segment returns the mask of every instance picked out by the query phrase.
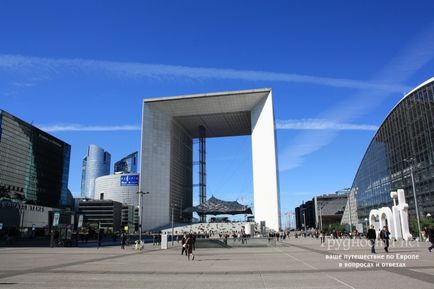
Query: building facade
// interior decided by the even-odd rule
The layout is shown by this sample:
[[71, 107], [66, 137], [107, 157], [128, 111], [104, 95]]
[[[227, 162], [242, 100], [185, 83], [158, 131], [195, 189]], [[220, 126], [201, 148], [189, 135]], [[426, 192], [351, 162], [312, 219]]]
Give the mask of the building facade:
[[326, 194], [314, 197], [313, 201], [315, 206], [315, 220], [316, 228], [324, 230], [330, 225], [338, 223], [341, 223], [343, 215], [347, 201], [349, 189], [345, 189], [337, 192], [333, 194]]
[[47, 133], [0, 109], [0, 198], [20, 201], [30, 204], [58, 208], [63, 206], [67, 206], [70, 199], [70, 194], [68, 190], [68, 185], [70, 154], [71, 149], [70, 145]]
[[321, 229], [325, 230], [329, 225], [335, 224], [341, 222], [347, 201], [349, 189], [344, 189], [331, 194], [325, 194], [317, 196], [306, 202], [295, 208], [296, 230], [311, 229]]
[[121, 229], [122, 213], [122, 204], [111, 200], [85, 200], [79, 202], [79, 212], [83, 217], [83, 226], [98, 227], [107, 231], [116, 232]]
[[88, 146], [88, 151], [86, 156], [83, 160], [82, 171], [82, 186], [81, 197], [85, 198], [94, 199], [95, 197], [95, 182], [96, 178], [110, 174], [110, 169], [111, 155], [103, 149], [95, 145], [92, 144]]
[[[280, 223], [279, 182], [278, 178], [274, 115], [272, 95], [271, 89], [256, 89], [258, 90], [236, 91], [151, 99], [145, 99], [143, 103], [141, 152], [140, 191], [149, 192], [142, 211], [144, 220], [143, 229], [148, 230], [169, 224], [171, 220], [171, 207], [174, 206], [183, 210], [192, 206], [192, 191], [193, 139], [204, 139], [208, 137], [215, 137], [251, 135], [252, 143], [253, 186], [254, 190], [254, 215], [257, 223], [265, 222], [265, 226], [278, 231]], [[179, 214], [174, 214], [175, 222], [183, 221]], [[199, 197], [206, 200], [206, 194]], [[207, 184], [203, 181], [202, 186]]]
[[[408, 93], [393, 109], [388, 115], [376, 133], [369, 146], [358, 169], [352, 185], [350, 197], [345, 210], [345, 223], [363, 224], [369, 216], [370, 210], [382, 207], [391, 207], [393, 203], [389, 193], [398, 189], [404, 189], [410, 217], [415, 217], [416, 211], [413, 189], [416, 195], [420, 217], [426, 216], [427, 213], [434, 214], [434, 78], [431, 78]], [[412, 182], [412, 174], [414, 178], [414, 189]]]
[[138, 152], [134, 152], [125, 157], [118, 161], [114, 163], [114, 172], [115, 174], [120, 173], [137, 173], [137, 168]]
[[[131, 205], [137, 207], [138, 205], [138, 194], [137, 194], [139, 186], [139, 174], [118, 174], [114, 175], [110, 175], [98, 177], [95, 182], [95, 194], [94, 198], [98, 200], [111, 200], [125, 204]], [[146, 196], [142, 197], [146, 199]]]

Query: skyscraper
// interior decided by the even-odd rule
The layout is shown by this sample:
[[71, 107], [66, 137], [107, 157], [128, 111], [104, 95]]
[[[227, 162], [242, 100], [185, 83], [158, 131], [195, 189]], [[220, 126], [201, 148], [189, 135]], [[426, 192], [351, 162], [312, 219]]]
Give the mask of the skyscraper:
[[137, 173], [137, 162], [138, 152], [135, 152], [130, 154], [118, 161], [114, 164], [114, 173]]
[[82, 174], [81, 196], [84, 198], [88, 198], [93, 199], [95, 192], [95, 179], [98, 177], [110, 174], [110, 169], [111, 155], [103, 149], [95, 145], [92, 144], [88, 146], [88, 151], [87, 156], [83, 159]]
[[70, 154], [71, 149], [70, 145], [0, 109], [0, 198], [3, 198], [23, 201], [30, 204], [52, 207], [60, 207], [68, 204], [68, 185]]

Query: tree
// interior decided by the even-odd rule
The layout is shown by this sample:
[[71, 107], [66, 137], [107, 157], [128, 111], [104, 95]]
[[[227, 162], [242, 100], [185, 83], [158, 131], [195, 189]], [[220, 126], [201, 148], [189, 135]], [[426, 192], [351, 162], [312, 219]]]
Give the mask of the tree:
[[[413, 236], [419, 236], [419, 232], [417, 222], [417, 218], [413, 216], [411, 216], [409, 221], [410, 231], [411, 232]], [[424, 217], [420, 218], [420, 220], [421, 223], [420, 226], [423, 231], [423, 228], [433, 226], [434, 224], [433, 218], [431, 217]]]

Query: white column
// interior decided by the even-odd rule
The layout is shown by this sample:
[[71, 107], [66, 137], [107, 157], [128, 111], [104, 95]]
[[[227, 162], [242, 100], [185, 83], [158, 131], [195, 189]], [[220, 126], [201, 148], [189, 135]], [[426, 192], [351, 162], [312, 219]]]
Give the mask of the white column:
[[157, 110], [153, 109], [151, 105], [144, 103], [143, 105], [142, 124], [140, 186], [139, 190], [145, 192], [150, 192], [142, 198], [142, 218], [143, 230], [147, 230], [170, 223], [169, 205], [170, 187], [170, 174], [172, 121], [171, 117], [164, 114]]
[[254, 196], [254, 207], [255, 221], [258, 223], [265, 221], [268, 228], [276, 230], [280, 229], [280, 202], [279, 193], [278, 168], [276, 152], [276, 146], [273, 105], [271, 91], [270, 94], [258, 103], [251, 111], [252, 139], [252, 158], [253, 174]]

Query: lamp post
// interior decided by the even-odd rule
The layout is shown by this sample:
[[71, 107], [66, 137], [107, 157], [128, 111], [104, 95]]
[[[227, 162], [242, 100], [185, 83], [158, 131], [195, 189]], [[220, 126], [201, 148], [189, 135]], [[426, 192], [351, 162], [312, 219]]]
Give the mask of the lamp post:
[[319, 225], [321, 233], [323, 231], [323, 227], [322, 214], [322, 209], [325, 205], [326, 204], [321, 204], [323, 205], [319, 206], [319, 214], [320, 223]]
[[142, 196], [145, 194], [149, 194], [149, 192], [138, 191], [137, 194], [139, 194], [139, 240], [141, 246], [142, 238]]
[[172, 203], [171, 208], [171, 225], [172, 229], [171, 238], [172, 248], [174, 245], [174, 239], [173, 241], [174, 237], [174, 206]]
[[416, 195], [414, 178], [413, 169], [413, 164], [415, 160], [414, 158], [407, 158], [409, 159], [404, 159], [404, 162], [406, 162], [410, 164], [410, 170], [412, 185], [413, 194], [415, 206], [417, 220], [417, 224], [419, 233], [419, 240], [422, 240], [421, 229], [420, 224], [420, 220], [418, 206]]
[[368, 230], [369, 226], [368, 228], [368, 218], [366, 218], [364, 219], [365, 223], [366, 230]]

